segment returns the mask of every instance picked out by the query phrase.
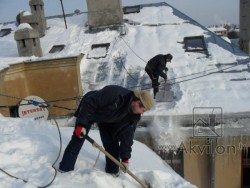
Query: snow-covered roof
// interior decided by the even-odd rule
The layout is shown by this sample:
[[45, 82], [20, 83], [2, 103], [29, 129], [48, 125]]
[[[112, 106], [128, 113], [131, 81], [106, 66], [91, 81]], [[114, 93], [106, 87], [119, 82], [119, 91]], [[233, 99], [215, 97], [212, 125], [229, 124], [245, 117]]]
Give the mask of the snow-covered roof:
[[[225, 113], [244, 112], [250, 112], [249, 56], [179, 11], [165, 3], [155, 5], [143, 5], [140, 12], [124, 15], [125, 22], [123, 30], [126, 34], [121, 36], [119, 31], [107, 29], [97, 32], [90, 32], [86, 26], [87, 22], [87, 14], [76, 15], [71, 17], [67, 17], [67, 29], [65, 29], [64, 20], [60, 18], [47, 20], [48, 29], [45, 36], [40, 39], [44, 57], [18, 57], [18, 53], [14, 33], [18, 29], [14, 24], [8, 25], [0, 25], [0, 29], [9, 28], [13, 30], [9, 35], [0, 38], [0, 71], [6, 68], [11, 64], [36, 60], [74, 56], [84, 52], [85, 56], [81, 62], [82, 85], [87, 91], [101, 88], [105, 85], [114, 84], [121, 85], [133, 89], [137, 86], [150, 87], [151, 83], [144, 70], [147, 61], [157, 54], [171, 53], [174, 57], [171, 64], [168, 64], [168, 85], [173, 96], [173, 100], [166, 102], [158, 102], [150, 112], [145, 113], [145, 116], [169, 115], [169, 122], [164, 121], [164, 123], [155, 120], [156, 127], [151, 127], [156, 136], [166, 143], [175, 144], [178, 135], [183, 139], [186, 135], [182, 136], [179, 134], [184, 132], [177, 127], [171, 119], [171, 115], [179, 116], [185, 114], [193, 114], [193, 107], [221, 107]], [[55, 151], [58, 147], [58, 141], [55, 127], [46, 122], [42, 123], [27, 119], [25, 120], [0, 117], [0, 129], [4, 135], [0, 137], [1, 155], [1, 167], [19, 177], [30, 180], [27, 185], [21, 181], [8, 178], [1, 173], [0, 180], [7, 187], [33, 187], [33, 185], [44, 185], [50, 180], [53, 173], [51, 165], [57, 153]], [[123, 174], [121, 178], [117, 179], [104, 175], [104, 157], [102, 156], [96, 170], [92, 166], [98, 152], [86, 143], [83, 151], [81, 151], [77, 165], [77, 169], [69, 174], [59, 174], [51, 187], [75, 187], [85, 185], [96, 187], [124, 187], [124, 183], [130, 187], [140, 187], [132, 179]], [[151, 182], [153, 187], [193, 187], [174, 172], [155, 155], [139, 142], [135, 142], [131, 163], [131, 169], [139, 176]], [[186, 36], [204, 36], [209, 56], [203, 53], [185, 52], [183, 41]], [[73, 129], [62, 127], [63, 147], [68, 143]], [[66, 45], [61, 52], [50, 54], [50, 49], [55, 45]], [[96, 44], [106, 44], [110, 43], [109, 47], [104, 49], [93, 49], [92, 46]], [[100, 143], [100, 139], [94, 131], [89, 134]]]
[[[0, 39], [0, 68], [6, 68], [8, 65], [30, 59], [35, 60], [71, 56], [82, 53], [86, 54], [81, 63], [81, 72], [85, 93], [89, 90], [102, 88], [104, 85], [111, 84], [121, 85], [133, 89], [137, 86], [143, 85], [147, 88], [151, 87], [150, 81], [144, 70], [147, 61], [157, 54], [164, 54], [169, 53], [173, 54], [173, 58], [172, 63], [167, 65], [169, 69], [168, 74], [168, 82], [171, 86], [174, 98], [172, 102], [164, 102], [158, 103], [152, 111], [146, 113], [146, 115], [192, 114], [193, 107], [206, 107], [217, 106], [222, 107], [224, 112], [246, 112], [250, 111], [249, 63], [249, 56], [231, 44], [217, 36], [198, 23], [169, 5], [165, 3], [155, 5], [142, 5], [139, 13], [124, 14], [125, 23], [124, 26], [125, 35], [120, 36], [120, 32], [116, 30], [106, 29], [99, 32], [89, 32], [86, 26], [87, 22], [87, 14], [77, 15], [67, 18], [68, 29], [65, 29], [64, 20], [60, 18], [47, 20], [48, 29], [45, 36], [40, 39], [44, 56], [40, 58], [38, 57], [18, 57], [17, 47], [14, 38], [14, 32], [18, 29], [11, 25], [13, 29], [11, 34]], [[185, 52], [183, 41], [186, 36], [204, 36], [209, 57], [202, 53]], [[90, 47], [94, 44], [102, 44], [105, 43], [111, 43], [104, 56], [105, 50], [94, 50]], [[58, 53], [50, 54], [49, 52], [53, 45], [65, 45], [65, 49]], [[98, 57], [98, 52], [101, 52], [100, 56], [105, 58], [91, 58], [91, 54]]]
[[[40, 122], [29, 119], [9, 118], [0, 117], [0, 129], [1, 133], [0, 142], [1, 151], [0, 155], [1, 159], [0, 164], [0, 168], [13, 175], [24, 180], [29, 180], [25, 183], [19, 179], [12, 178], [0, 171], [0, 181], [2, 187], [22, 188], [37, 187], [41, 187], [46, 185], [53, 179], [55, 172], [52, 166], [56, 159], [60, 148], [60, 140], [56, 126], [48, 122]], [[98, 159], [98, 150], [86, 141], [78, 157], [75, 170], [64, 174], [58, 173], [54, 182], [48, 187], [79, 187], [83, 186], [88, 188], [93, 187], [98, 187], [107, 188], [112, 187], [121, 188], [125, 185], [132, 188], [137, 188], [142, 187], [138, 183], [127, 174], [122, 173], [119, 178], [115, 178], [111, 175], [105, 174], [105, 158], [102, 153]], [[150, 183], [152, 187], [165, 187], [163, 186], [186, 188], [196, 188], [173, 171], [171, 167], [164, 162], [152, 151], [142, 143], [136, 142], [133, 146], [133, 156], [130, 162], [130, 170], [143, 181], [145, 180]], [[62, 150], [66, 147], [74, 127], [61, 128], [62, 142]], [[101, 142], [98, 131], [91, 131], [90, 135], [99, 145]], [[61, 156], [55, 165], [57, 169]], [[142, 156], [146, 157], [142, 160]]]

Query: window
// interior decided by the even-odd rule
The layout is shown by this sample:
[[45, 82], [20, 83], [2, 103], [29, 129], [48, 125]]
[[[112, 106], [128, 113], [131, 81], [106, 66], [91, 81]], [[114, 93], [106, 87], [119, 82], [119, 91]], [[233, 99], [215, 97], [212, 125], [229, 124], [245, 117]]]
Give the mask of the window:
[[105, 58], [107, 55], [108, 50], [110, 45], [110, 43], [103, 43], [101, 44], [94, 44], [91, 46], [91, 50], [88, 54], [87, 57], [88, 59], [92, 58], [96, 59], [101, 58]]
[[141, 8], [139, 4], [138, 6], [132, 6], [124, 7], [123, 10], [124, 14], [135, 13], [139, 13]]
[[7, 28], [5, 29], [1, 29], [0, 32], [0, 37], [3, 37], [11, 33], [11, 28]]
[[249, 179], [250, 175], [250, 147], [245, 147], [242, 152], [242, 188], [249, 188], [250, 186], [250, 177]]
[[54, 45], [49, 52], [50, 53], [56, 53], [62, 51], [64, 49], [65, 45]]
[[204, 39], [204, 36], [193, 36], [191, 37], [185, 37], [184, 39], [184, 43], [186, 51], [187, 52], [203, 52], [207, 53], [207, 50]]

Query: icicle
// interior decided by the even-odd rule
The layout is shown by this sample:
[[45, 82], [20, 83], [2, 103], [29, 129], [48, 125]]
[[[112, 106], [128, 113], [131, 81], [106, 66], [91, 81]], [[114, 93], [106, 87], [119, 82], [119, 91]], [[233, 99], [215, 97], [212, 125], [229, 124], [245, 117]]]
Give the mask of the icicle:
[[247, 147], [243, 146], [242, 151], [243, 151], [242, 154], [242, 158], [243, 162], [242, 160], [244, 166], [247, 162], [247, 154], [248, 150], [247, 152]]

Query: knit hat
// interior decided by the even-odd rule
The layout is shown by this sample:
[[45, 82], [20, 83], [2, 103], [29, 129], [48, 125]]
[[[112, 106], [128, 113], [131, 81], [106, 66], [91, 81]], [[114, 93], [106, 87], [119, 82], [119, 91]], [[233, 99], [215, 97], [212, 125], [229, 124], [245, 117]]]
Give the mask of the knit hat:
[[143, 105], [147, 111], [151, 109], [154, 105], [154, 100], [152, 96], [148, 91], [140, 90], [134, 90], [134, 95], [138, 98], [139, 98]]
[[168, 59], [171, 63], [171, 61], [173, 57], [171, 54], [166, 54], [165, 57], [166, 61]]

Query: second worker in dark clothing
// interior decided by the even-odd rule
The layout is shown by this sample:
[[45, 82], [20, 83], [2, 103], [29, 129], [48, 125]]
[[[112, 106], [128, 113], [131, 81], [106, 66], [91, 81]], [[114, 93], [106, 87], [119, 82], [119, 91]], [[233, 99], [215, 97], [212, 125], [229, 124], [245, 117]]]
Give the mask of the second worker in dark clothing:
[[164, 54], [160, 54], [153, 57], [153, 58], [149, 60], [145, 68], [145, 70], [149, 76], [152, 81], [152, 85], [154, 93], [154, 99], [156, 95], [156, 94], [159, 90], [159, 86], [160, 84], [158, 81], [160, 75], [165, 81], [167, 80], [167, 76], [165, 72], [164, 74], [164, 70], [166, 73], [168, 70], [168, 68], [166, 66], [167, 62], [171, 62], [171, 61], [173, 57], [171, 54], [162, 55]]
[[[83, 97], [75, 115], [77, 117], [74, 131], [71, 140], [66, 148], [58, 170], [65, 172], [73, 170], [76, 162], [77, 157], [85, 140], [85, 135], [89, 132], [91, 125], [95, 122], [98, 124], [101, 138], [105, 150], [118, 160], [122, 160], [123, 164], [127, 167], [131, 154], [134, 135], [137, 123], [143, 113], [151, 108], [154, 104], [153, 98], [148, 91], [132, 91], [122, 87], [113, 85], [112, 85], [102, 88], [104, 89], [89, 92]], [[106, 172], [116, 176], [119, 172], [119, 167], [106, 156]]]

